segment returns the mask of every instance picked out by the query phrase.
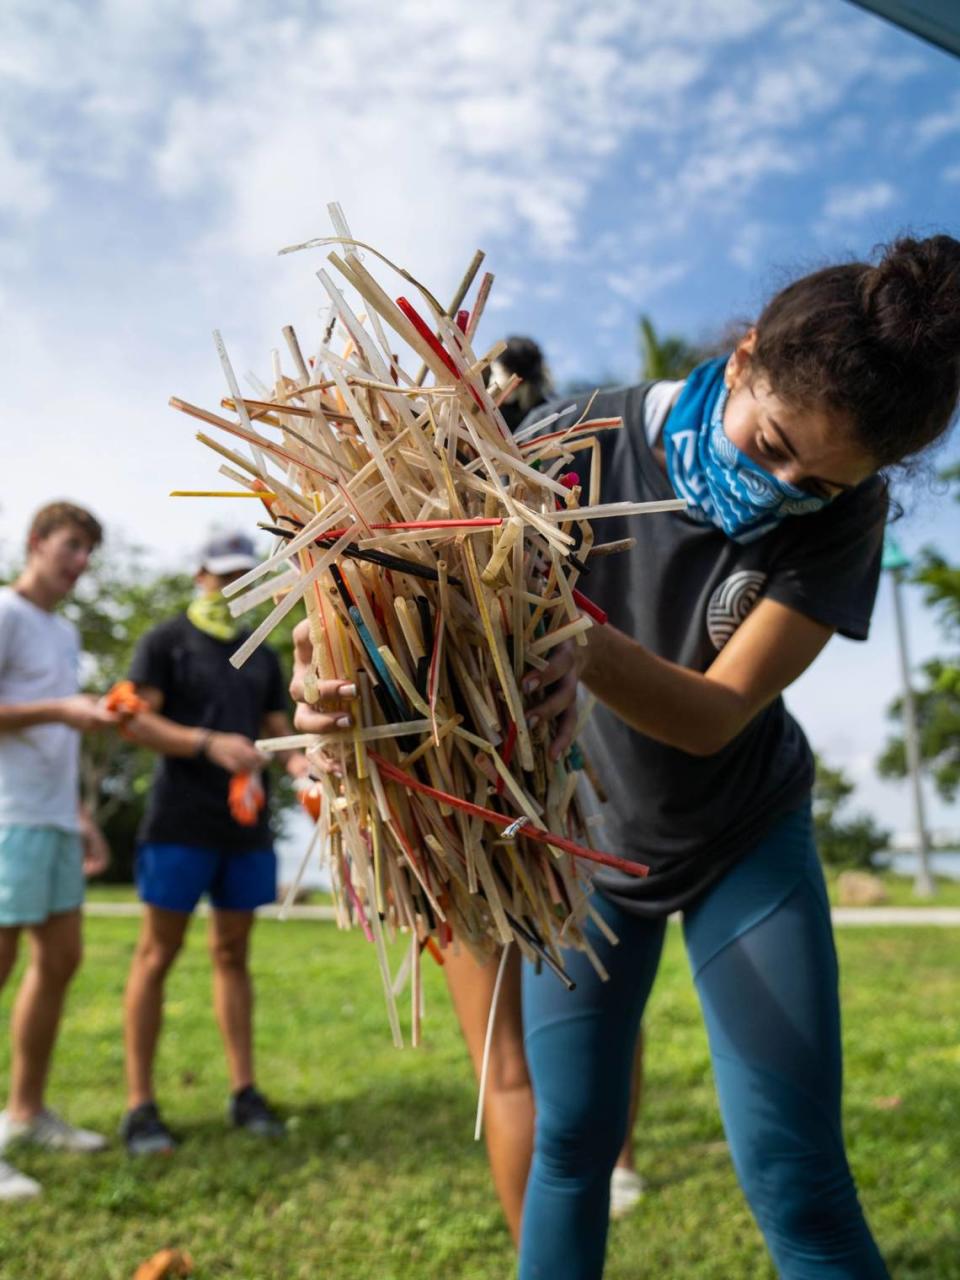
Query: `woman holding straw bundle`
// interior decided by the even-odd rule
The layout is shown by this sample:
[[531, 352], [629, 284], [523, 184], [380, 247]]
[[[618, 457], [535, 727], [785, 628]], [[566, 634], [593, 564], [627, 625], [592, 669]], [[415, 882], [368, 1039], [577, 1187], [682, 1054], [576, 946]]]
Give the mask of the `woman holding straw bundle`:
[[[876, 265], [856, 261], [810, 274], [777, 293], [731, 355], [700, 365], [684, 383], [657, 383], [600, 393], [590, 413], [624, 420], [624, 430], [602, 433], [602, 501], [685, 498], [688, 510], [604, 527], [607, 538], [636, 537], [634, 550], [591, 563], [582, 588], [610, 617], [527, 679], [530, 726], [552, 726], [555, 758], [570, 748], [578, 683], [600, 700], [583, 742], [608, 796], [605, 846], [652, 868], [646, 880], [605, 871], [595, 876], [596, 902], [619, 945], [591, 926], [587, 935], [611, 977], [602, 983], [582, 952], [564, 956], [575, 992], [526, 964], [499, 1007], [516, 1041], [522, 990], [523, 1034], [535, 1105], [534, 1151], [523, 1210], [520, 1280], [591, 1280], [604, 1271], [610, 1176], [625, 1130], [635, 1037], [657, 969], [669, 913], [682, 910], [687, 948], [706, 1023], [723, 1119], [738, 1177], [784, 1280], [871, 1280], [888, 1275], [861, 1210], [843, 1146], [837, 965], [826, 893], [811, 833], [811, 749], [780, 698], [836, 633], [865, 640], [876, 590], [888, 497], [883, 471], [936, 442], [954, 418], [960, 393], [960, 241], [942, 235], [894, 242]], [[470, 1037], [488, 1005], [494, 970], [460, 962], [458, 1006]], [[528, 1152], [529, 1107], [518, 1079], [513, 1165], [522, 1179]], [[331, 723], [324, 711], [299, 709], [299, 728], [323, 732]]]

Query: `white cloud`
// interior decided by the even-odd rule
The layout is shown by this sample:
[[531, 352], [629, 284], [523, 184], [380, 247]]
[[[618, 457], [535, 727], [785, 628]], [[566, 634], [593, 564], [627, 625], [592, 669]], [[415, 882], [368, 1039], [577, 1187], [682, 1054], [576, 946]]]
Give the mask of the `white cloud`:
[[621, 268], [615, 272], [610, 272], [605, 278], [606, 285], [614, 293], [627, 300], [635, 309], [644, 306], [649, 298], [668, 286], [683, 278], [689, 269], [687, 263], [683, 261], [653, 264], [641, 261]]
[[763, 251], [769, 243], [772, 229], [766, 222], [751, 220], [742, 223], [735, 232], [728, 248], [728, 255], [731, 261], [744, 270], [751, 271], [759, 265]]
[[41, 164], [16, 153], [6, 138], [0, 135], [0, 214], [7, 214], [19, 219], [25, 219], [42, 212], [49, 206], [52, 198], [51, 186]]
[[865, 184], [837, 187], [828, 192], [823, 209], [823, 216], [831, 221], [857, 221], [873, 213], [879, 212], [891, 206], [897, 200], [897, 192], [891, 184], [883, 181], [879, 181]]
[[960, 183], [960, 164], [956, 164], [949, 166], [943, 170], [942, 175], [943, 180], [950, 183]]
[[915, 131], [916, 144], [921, 148], [929, 146], [952, 134], [960, 133], [960, 94], [957, 94], [945, 110], [929, 114], [917, 123]]

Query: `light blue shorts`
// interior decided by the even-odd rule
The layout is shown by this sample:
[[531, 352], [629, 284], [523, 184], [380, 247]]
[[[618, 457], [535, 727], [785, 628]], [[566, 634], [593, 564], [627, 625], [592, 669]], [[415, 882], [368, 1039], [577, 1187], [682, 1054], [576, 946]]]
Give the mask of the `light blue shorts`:
[[82, 839], [79, 834], [53, 827], [17, 825], [0, 825], [0, 927], [41, 924], [52, 915], [78, 909], [84, 900], [84, 886]]

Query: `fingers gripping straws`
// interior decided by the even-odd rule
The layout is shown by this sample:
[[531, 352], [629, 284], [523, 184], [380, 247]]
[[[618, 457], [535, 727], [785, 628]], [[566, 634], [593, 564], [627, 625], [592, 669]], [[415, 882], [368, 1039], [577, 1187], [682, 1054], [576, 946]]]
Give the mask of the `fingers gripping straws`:
[[[488, 283], [471, 311], [457, 316], [470, 291], [470, 276], [449, 313], [409, 274], [350, 238], [340, 210], [333, 206], [336, 238], [301, 247], [329, 246], [331, 270], [317, 273], [331, 313], [314, 359], [306, 360], [292, 328], [284, 330], [293, 373], [275, 361], [272, 387], [255, 401], [241, 400], [222, 342], [217, 346], [228, 380], [230, 419], [175, 401], [175, 406], [247, 443], [249, 457], [201, 436], [229, 464], [220, 470], [244, 492], [268, 494], [274, 553], [226, 589], [235, 617], [276, 591], [279, 603], [231, 661], [241, 662], [301, 600], [309, 619], [299, 637], [298, 692], [315, 710], [300, 715], [301, 735], [258, 743], [265, 752], [298, 745], [325, 760], [316, 784], [318, 844], [327, 849], [340, 922], [365, 925], [377, 948], [395, 1040], [400, 1034], [383, 945], [384, 933], [408, 932], [416, 954], [409, 967], [416, 983], [422, 946], [445, 947], [452, 935], [481, 959], [509, 941], [562, 975], [561, 945], [590, 950], [582, 928], [593, 915], [587, 869], [595, 862], [621, 861], [591, 849], [576, 794], [578, 773], [568, 751], [551, 760], [549, 723], [530, 724], [521, 686], [526, 674], [545, 671], [558, 645], [584, 643], [584, 632], [604, 618], [576, 588], [593, 544], [590, 521], [679, 508], [680, 502], [604, 506], [597, 501], [599, 456], [589, 421], [547, 420], [548, 439], [515, 441], [484, 385], [483, 373], [501, 347], [479, 356], [471, 346]], [[393, 353], [405, 345], [427, 369], [421, 386]], [[573, 460], [593, 464], [584, 515]], [[380, 283], [383, 263], [405, 281], [392, 295]], [[347, 685], [356, 693], [346, 704], [337, 692]]]

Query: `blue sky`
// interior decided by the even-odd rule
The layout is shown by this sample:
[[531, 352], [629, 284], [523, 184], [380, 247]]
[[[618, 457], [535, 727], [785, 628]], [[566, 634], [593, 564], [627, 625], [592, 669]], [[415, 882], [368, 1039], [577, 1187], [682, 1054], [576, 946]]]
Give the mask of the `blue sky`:
[[[103, 514], [112, 534], [144, 543], [166, 564], [180, 562], [223, 511], [168, 500], [172, 487], [204, 487], [216, 472], [185, 421], [165, 407], [171, 393], [214, 407], [224, 391], [209, 332], [221, 327], [238, 368], [266, 374], [283, 323], [316, 334], [321, 253], [276, 257], [279, 247], [328, 232], [325, 204], [339, 199], [356, 233], [408, 267], [441, 296], [450, 294], [476, 246], [498, 279], [480, 342], [519, 330], [539, 336], [560, 379], [635, 376], [637, 313], [647, 310], [660, 330], [701, 337], [752, 313], [786, 278], [829, 260], [861, 255], [902, 229], [960, 233], [960, 62], [840, 0], [611, 0], [595, 9], [567, 0], [436, 5], [428, 2], [273, 3], [5, 0], [0, 52], [0, 318], [6, 482], [0, 491], [0, 541], [10, 554], [32, 509], [51, 496], [70, 495]], [[819, 747], [858, 776], [863, 801], [896, 827], [906, 825], [906, 794], [873, 781], [869, 764], [884, 733], [880, 708], [897, 676], [886, 592], [869, 647], [836, 642], [791, 698]], [[901, 539], [909, 551], [932, 539], [957, 544], [958, 510], [921, 487], [910, 494]], [[917, 658], [936, 645], [932, 620], [912, 609]]]

